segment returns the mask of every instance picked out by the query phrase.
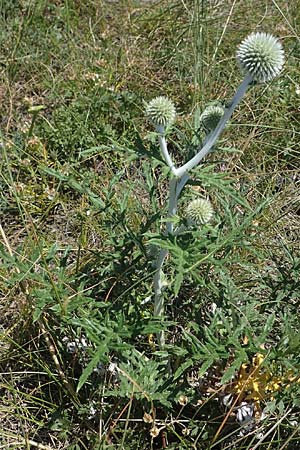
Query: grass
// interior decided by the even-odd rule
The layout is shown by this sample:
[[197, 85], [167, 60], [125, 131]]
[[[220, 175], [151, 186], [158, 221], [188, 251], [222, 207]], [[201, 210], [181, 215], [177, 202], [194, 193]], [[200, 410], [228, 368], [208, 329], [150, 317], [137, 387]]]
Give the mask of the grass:
[[[1, 132], [0, 343], [0, 448], [23, 449], [229, 449], [300, 449], [299, 418], [299, 253], [299, 65], [299, 1], [284, 5], [279, 2], [176, 1], [144, 2], [125, 0], [118, 2], [62, 0], [24, 0], [1, 2], [0, 64]], [[252, 89], [235, 113], [217, 148], [200, 168], [193, 171], [193, 180], [181, 202], [181, 208], [198, 193], [210, 197], [216, 213], [213, 224], [163, 243], [169, 247], [165, 294], [166, 313], [163, 321], [152, 316], [152, 263], [161, 225], [168, 174], [161, 161], [156, 140], [144, 118], [144, 102], [158, 95], [168, 95], [176, 104], [180, 114], [169, 138], [171, 150], [177, 161], [182, 161], [195, 150], [199, 114], [210, 100], [229, 101], [241, 78], [235, 62], [235, 48], [248, 33], [259, 30], [273, 33], [282, 39], [287, 61], [283, 74], [271, 84]], [[256, 419], [241, 427], [236, 418], [243, 401], [254, 406]], [[166, 348], [159, 351], [155, 335], [164, 328], [167, 338]]]

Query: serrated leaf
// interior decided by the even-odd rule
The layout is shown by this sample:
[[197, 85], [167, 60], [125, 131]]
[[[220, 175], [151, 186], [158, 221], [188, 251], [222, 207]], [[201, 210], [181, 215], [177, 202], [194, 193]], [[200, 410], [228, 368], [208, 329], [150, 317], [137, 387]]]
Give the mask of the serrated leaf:
[[48, 166], [40, 165], [39, 167], [43, 172], [52, 176], [60, 180], [61, 181], [68, 181], [68, 176], [64, 175], [61, 173], [52, 168], [46, 167]]
[[204, 361], [199, 370], [198, 375], [200, 377], [202, 377], [210, 367], [214, 364], [215, 358], [210, 358], [205, 361]]
[[181, 285], [183, 281], [183, 272], [182, 268], [178, 268], [179, 271], [178, 272], [176, 275], [174, 285], [174, 295], [177, 296], [179, 292]]
[[98, 347], [93, 357], [84, 370], [81, 375], [79, 379], [76, 391], [77, 393], [85, 383], [96, 367], [99, 362], [103, 362], [106, 363], [108, 362], [108, 358], [106, 354], [108, 351], [106, 343], [104, 343], [104, 344]]
[[241, 356], [235, 360], [231, 365], [231, 366], [226, 369], [221, 379], [221, 384], [224, 384], [231, 380], [235, 376], [237, 369], [238, 371], [245, 360], [246, 359], [242, 356]]
[[173, 244], [169, 241], [165, 239], [155, 238], [151, 239], [147, 242], [153, 245], [157, 245], [159, 248], [164, 249], [170, 250], [174, 248], [174, 244]]
[[194, 365], [194, 363], [193, 359], [190, 358], [182, 364], [180, 366], [176, 371], [174, 375], [174, 381], [180, 377], [185, 371], [185, 370]]
[[49, 303], [52, 301], [52, 297], [47, 289], [37, 289], [33, 291], [34, 299], [35, 299], [33, 315], [33, 323], [35, 323], [40, 317], [47, 303]]
[[270, 314], [267, 318], [266, 322], [264, 326], [264, 332], [269, 333], [272, 328], [275, 321], [275, 313], [271, 313], [273, 314]]

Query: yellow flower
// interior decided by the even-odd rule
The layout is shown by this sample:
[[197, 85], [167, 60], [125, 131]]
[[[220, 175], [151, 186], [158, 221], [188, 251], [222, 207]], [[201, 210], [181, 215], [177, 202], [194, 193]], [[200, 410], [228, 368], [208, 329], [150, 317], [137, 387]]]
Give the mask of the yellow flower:
[[290, 371], [279, 377], [274, 376], [268, 368], [262, 366], [265, 360], [265, 356], [260, 353], [256, 353], [252, 359], [251, 364], [243, 363], [240, 368], [235, 380], [225, 392], [238, 397], [238, 404], [245, 402], [254, 406], [255, 417], [259, 418], [261, 415], [261, 407], [260, 402], [264, 400], [274, 400], [274, 394], [283, 387], [287, 388], [294, 382], [300, 383], [300, 376], [297, 377]]

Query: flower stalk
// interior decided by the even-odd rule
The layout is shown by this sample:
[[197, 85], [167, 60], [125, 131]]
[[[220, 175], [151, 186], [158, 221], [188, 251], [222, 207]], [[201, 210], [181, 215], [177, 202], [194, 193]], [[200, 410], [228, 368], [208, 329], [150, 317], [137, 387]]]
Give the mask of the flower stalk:
[[161, 150], [162, 153], [164, 157], [165, 161], [169, 167], [173, 174], [175, 174], [176, 169], [173, 162], [171, 157], [168, 151], [167, 144], [164, 134], [164, 129], [163, 127], [158, 129], [159, 133], [159, 143]]

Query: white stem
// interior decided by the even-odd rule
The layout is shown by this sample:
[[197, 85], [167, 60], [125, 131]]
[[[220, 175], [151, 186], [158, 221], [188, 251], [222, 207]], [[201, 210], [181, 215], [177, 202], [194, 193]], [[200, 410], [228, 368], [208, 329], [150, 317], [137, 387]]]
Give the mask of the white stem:
[[[163, 273], [162, 268], [166, 257], [169, 251], [165, 249], [160, 249], [160, 250], [156, 264], [156, 271], [154, 277], [154, 289], [155, 293], [154, 306], [154, 316], [160, 317], [163, 315], [164, 307], [164, 303], [162, 293], [163, 281], [162, 283]], [[162, 331], [158, 333], [157, 337], [160, 348], [164, 348], [165, 340], [164, 332]]]
[[165, 249], [160, 249], [156, 264], [156, 271], [154, 277], [155, 300], [154, 305], [154, 315], [157, 316], [161, 316], [163, 311], [163, 300], [161, 295], [162, 291], [163, 284], [162, 283], [162, 267], [165, 259], [168, 253], [169, 252]]
[[[176, 189], [176, 203], [184, 187], [190, 178], [189, 174], [188, 173], [184, 173], [182, 177], [178, 181]], [[203, 147], [210, 138], [213, 131], [207, 135], [202, 143]]]
[[[178, 181], [175, 177], [170, 180], [169, 187], [169, 203], [168, 214], [168, 218], [172, 218], [176, 214], [177, 210], [177, 201], [178, 197], [176, 195]], [[174, 225], [172, 221], [168, 221], [170, 222], [167, 222], [166, 227], [167, 234], [173, 234]]]
[[176, 194], [176, 203], [185, 185], [189, 179], [190, 178], [188, 174], [186, 172], [177, 183]]
[[160, 127], [157, 127], [157, 131], [159, 132], [159, 143], [162, 153], [167, 164], [173, 173], [175, 173], [176, 169], [167, 148], [167, 144], [163, 132], [164, 134], [164, 129]]
[[[168, 254], [168, 249], [160, 249], [156, 264], [156, 269], [154, 277], [154, 291], [155, 295], [154, 302], [154, 315], [162, 317], [164, 310], [164, 302], [162, 293], [163, 281], [162, 283], [163, 276], [163, 272], [162, 268], [165, 260]], [[171, 178], [169, 186], [169, 199], [168, 218], [172, 218], [176, 214], [177, 210], [177, 201], [178, 197], [176, 196], [177, 188], [177, 179]], [[165, 336], [162, 330], [157, 336], [160, 348], [163, 348], [165, 343]], [[171, 219], [166, 225], [166, 230], [167, 234], [174, 234], [174, 225]]]
[[209, 152], [224, 129], [227, 122], [230, 118], [235, 108], [245, 94], [250, 84], [253, 80], [251, 75], [248, 73], [238, 88], [232, 100], [231, 104], [227, 108], [214, 131], [210, 135], [208, 140], [199, 152], [185, 164], [179, 168], [172, 170], [176, 177], [181, 177], [188, 171], [194, 168]]

